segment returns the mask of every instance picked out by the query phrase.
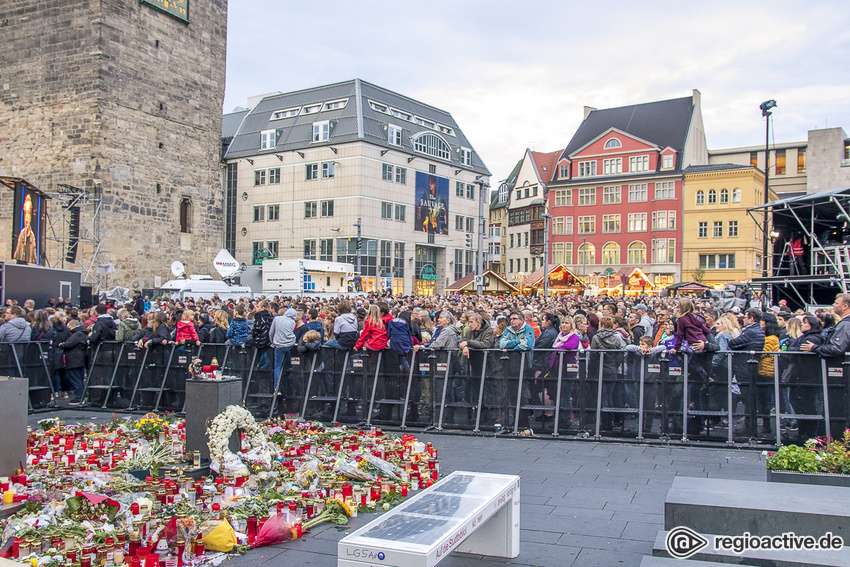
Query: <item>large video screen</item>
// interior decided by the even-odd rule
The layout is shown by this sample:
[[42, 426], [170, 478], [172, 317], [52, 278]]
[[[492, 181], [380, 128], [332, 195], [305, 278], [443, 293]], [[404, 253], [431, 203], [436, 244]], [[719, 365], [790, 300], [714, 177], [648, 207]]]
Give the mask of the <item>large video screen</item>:
[[448, 235], [448, 219], [449, 179], [422, 172], [417, 172], [415, 188], [416, 202], [416, 215], [415, 230], [421, 232]]
[[45, 197], [20, 183], [16, 183], [15, 190], [12, 251], [13, 259], [23, 263], [40, 265], [44, 263], [43, 238], [46, 220]]

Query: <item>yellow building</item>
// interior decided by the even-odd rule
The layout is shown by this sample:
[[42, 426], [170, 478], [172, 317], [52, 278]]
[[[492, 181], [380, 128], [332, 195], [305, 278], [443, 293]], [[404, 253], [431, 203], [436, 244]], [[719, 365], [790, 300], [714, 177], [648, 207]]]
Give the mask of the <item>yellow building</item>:
[[[756, 167], [733, 164], [716, 164], [703, 166], [692, 166], [684, 169], [682, 281], [696, 279], [694, 272], [703, 269], [702, 282], [711, 285], [749, 280], [761, 276], [763, 243], [762, 228], [763, 217], [756, 215], [757, 222], [747, 214], [747, 209], [764, 203], [764, 174]], [[776, 194], [771, 189], [769, 200], [776, 200]]]

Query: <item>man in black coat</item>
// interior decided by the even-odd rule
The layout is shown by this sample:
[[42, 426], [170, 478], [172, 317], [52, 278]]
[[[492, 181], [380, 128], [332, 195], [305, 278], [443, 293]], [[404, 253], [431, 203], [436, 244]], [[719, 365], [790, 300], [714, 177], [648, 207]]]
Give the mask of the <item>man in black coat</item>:
[[107, 313], [108, 309], [106, 303], [99, 303], [96, 308], [96, 312], [98, 316], [96, 321], [92, 327], [90, 338], [90, 343], [94, 346], [103, 341], [115, 341], [116, 335], [115, 320]]
[[134, 311], [140, 316], [145, 313], [145, 308], [144, 310], [145, 303], [138, 289], [134, 293], [133, 311]]
[[70, 333], [69, 339], [58, 345], [62, 350], [64, 354], [64, 362], [66, 377], [74, 392], [74, 399], [69, 405], [78, 406], [82, 404], [82, 398], [84, 390], [84, 372], [86, 365], [86, 348], [88, 341], [85, 331], [78, 320], [72, 319], [68, 321], [67, 326]]

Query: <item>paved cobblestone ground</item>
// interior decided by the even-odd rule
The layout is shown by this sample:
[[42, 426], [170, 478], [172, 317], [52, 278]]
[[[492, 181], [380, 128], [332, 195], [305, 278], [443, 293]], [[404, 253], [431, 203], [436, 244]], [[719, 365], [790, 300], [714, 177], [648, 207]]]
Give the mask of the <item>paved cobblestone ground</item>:
[[[503, 438], [421, 434], [420, 438], [438, 447], [442, 473], [463, 470], [521, 475], [521, 555], [511, 560], [454, 553], [439, 565], [449, 567], [512, 565], [548, 567], [639, 566], [642, 556], [651, 554], [654, 539], [663, 526], [663, 502], [675, 476], [682, 476], [764, 480], [764, 459], [756, 450], [650, 446], [580, 441]], [[258, 567], [263, 565], [336, 566], [337, 541], [378, 516], [365, 513], [343, 527], [329, 525], [319, 526], [300, 540], [277, 546], [258, 549], [222, 564], [227, 567]], [[109, 420], [108, 414], [80, 411], [56, 413], [66, 420]], [[29, 416], [32, 424], [52, 413]]]

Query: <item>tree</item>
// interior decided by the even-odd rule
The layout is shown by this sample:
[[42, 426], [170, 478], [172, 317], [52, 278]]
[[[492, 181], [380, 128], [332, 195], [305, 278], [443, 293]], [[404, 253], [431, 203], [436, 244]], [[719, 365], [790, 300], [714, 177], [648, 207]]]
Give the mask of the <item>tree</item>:
[[691, 273], [694, 282], [702, 283], [705, 277], [706, 271], [703, 267], [699, 267], [691, 271]]

